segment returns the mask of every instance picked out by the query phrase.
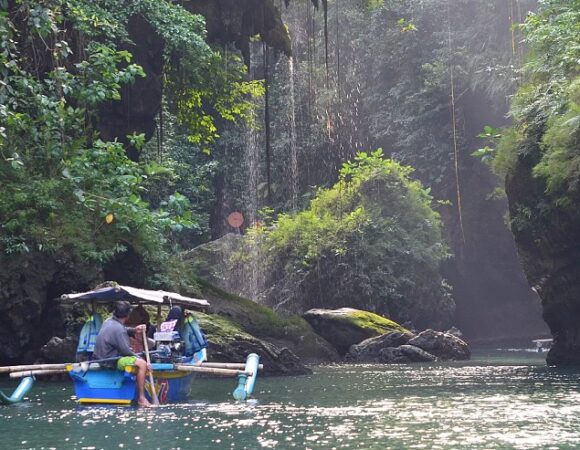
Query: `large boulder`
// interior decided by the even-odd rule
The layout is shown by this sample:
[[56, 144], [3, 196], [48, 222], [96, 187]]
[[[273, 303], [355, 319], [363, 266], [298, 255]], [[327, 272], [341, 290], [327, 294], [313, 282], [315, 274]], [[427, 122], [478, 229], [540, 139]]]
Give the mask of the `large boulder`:
[[433, 355], [442, 360], [466, 360], [470, 358], [471, 354], [468, 345], [462, 340], [451, 334], [440, 332], [430, 329], [422, 332], [408, 341], [408, 344], [419, 348]]
[[315, 332], [306, 320], [298, 316], [285, 317], [268, 308], [248, 299], [227, 292], [199, 278], [198, 282], [202, 287], [201, 295], [211, 303], [211, 312], [224, 317], [238, 325], [243, 331], [259, 339], [281, 348], [286, 347], [307, 364], [316, 364], [332, 362], [338, 362], [340, 358], [333, 346]]
[[420, 362], [434, 362], [437, 358], [433, 355], [419, 348], [412, 345], [405, 344], [395, 348], [393, 347], [388, 347], [381, 350], [377, 362], [383, 363], [398, 364]]
[[221, 316], [196, 313], [198, 319], [202, 328], [206, 334], [209, 343], [208, 352], [211, 357], [211, 361], [220, 362], [234, 362], [243, 363], [248, 353], [257, 353], [260, 357], [260, 361], [264, 366], [262, 375], [299, 375], [312, 373], [293, 352], [286, 348], [282, 348], [257, 338], [245, 332], [236, 324]]
[[34, 362], [39, 356], [39, 350], [53, 336], [64, 338], [69, 330], [60, 304], [53, 300], [62, 293], [76, 288], [80, 290], [100, 274], [92, 264], [71, 260], [65, 255], [55, 255], [33, 251], [29, 253], [14, 255], [0, 255], [0, 365]]
[[410, 333], [394, 332], [370, 338], [351, 346], [348, 352], [345, 356], [345, 361], [349, 362], [364, 363], [369, 363], [382, 362], [381, 351], [388, 348], [395, 348], [405, 344], [413, 337]]
[[382, 316], [366, 311], [349, 308], [341, 308], [336, 310], [318, 309], [312, 309], [304, 313], [303, 318], [313, 327], [316, 332], [333, 345], [340, 355], [345, 355], [352, 345], [360, 343], [366, 339], [395, 332], [410, 335], [410, 332], [395, 322]]
[[76, 351], [78, 340], [72, 336], [68, 336], [65, 338], [54, 336], [41, 348], [40, 352], [43, 360], [47, 363], [59, 363], [74, 362], [76, 357]]

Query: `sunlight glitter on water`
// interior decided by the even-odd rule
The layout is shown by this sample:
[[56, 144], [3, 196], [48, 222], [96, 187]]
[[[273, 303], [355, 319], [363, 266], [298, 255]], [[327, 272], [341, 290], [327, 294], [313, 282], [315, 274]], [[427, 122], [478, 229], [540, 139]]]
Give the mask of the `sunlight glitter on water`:
[[461, 364], [402, 366], [341, 366], [319, 367], [312, 376], [260, 379], [257, 388], [257, 399], [242, 405], [230, 400], [230, 386], [222, 380], [207, 380], [192, 390], [190, 402], [148, 410], [104, 407], [78, 407], [70, 397], [69, 386], [40, 383], [40, 389], [35, 389], [30, 402], [0, 409], [0, 431], [4, 431], [4, 448], [108, 449], [112, 448], [279, 449], [408, 449], [412, 448], [449, 449], [455, 448], [498, 449], [573, 448], [580, 445], [580, 387], [577, 371], [549, 369], [536, 357], [515, 358], [510, 354], [509, 358], [483, 359]]

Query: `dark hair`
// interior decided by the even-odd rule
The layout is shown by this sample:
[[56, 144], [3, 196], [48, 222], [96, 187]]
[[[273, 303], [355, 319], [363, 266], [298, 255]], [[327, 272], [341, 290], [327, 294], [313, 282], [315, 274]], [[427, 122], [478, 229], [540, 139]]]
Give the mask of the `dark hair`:
[[126, 301], [116, 301], [115, 304], [113, 312], [114, 316], [118, 318], [127, 318], [131, 311], [131, 305]]
[[166, 321], [178, 320], [175, 328], [176, 330], [180, 329], [183, 323], [183, 311], [181, 307], [179, 306], [173, 306], [170, 310], [167, 316]]

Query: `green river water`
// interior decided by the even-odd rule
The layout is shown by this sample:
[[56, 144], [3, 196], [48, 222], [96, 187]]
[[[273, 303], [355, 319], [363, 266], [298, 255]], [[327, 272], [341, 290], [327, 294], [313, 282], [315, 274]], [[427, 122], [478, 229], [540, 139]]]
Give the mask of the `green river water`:
[[[37, 382], [28, 402], [11, 406], [0, 406], [0, 449], [289, 449], [493, 449], [580, 448], [580, 372], [545, 367], [542, 354], [511, 352], [478, 353], [470, 362], [429, 365], [389, 366], [370, 365], [366, 366], [340, 365], [316, 368], [312, 376], [268, 378], [258, 379], [255, 400], [241, 405], [230, 399], [235, 380], [201, 380], [194, 386], [188, 403], [149, 409], [114, 407], [80, 407], [75, 404], [71, 384]], [[2, 379], [1, 389], [12, 390], [15, 384]]]

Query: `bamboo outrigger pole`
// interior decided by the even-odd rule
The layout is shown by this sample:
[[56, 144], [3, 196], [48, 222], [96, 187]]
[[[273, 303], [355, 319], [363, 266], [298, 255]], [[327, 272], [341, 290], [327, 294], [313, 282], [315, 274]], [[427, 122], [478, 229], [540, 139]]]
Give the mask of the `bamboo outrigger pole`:
[[64, 363], [62, 364], [42, 364], [24, 365], [8, 366], [0, 367], [0, 374], [15, 372], [30, 370], [46, 370], [65, 369], [68, 364]]
[[20, 378], [32, 376], [43, 375], [52, 375], [59, 374], [68, 373], [68, 371], [65, 367], [61, 369], [56, 369], [34, 370], [30, 370], [11, 372], [9, 376], [12, 378]]
[[[231, 363], [211, 362], [203, 362], [197, 367], [208, 368], [212, 368], [235, 369], [239, 369], [241, 370], [245, 369], [245, 363]], [[259, 370], [263, 370], [263, 364], [259, 364], [258, 368]]]
[[174, 367], [177, 370], [186, 372], [190, 372], [201, 373], [211, 375], [228, 376], [235, 377], [241, 375], [245, 375], [249, 377], [254, 374], [251, 372], [247, 372], [244, 370], [240, 370], [220, 368], [215, 368], [195, 366], [182, 364], [175, 364]]

